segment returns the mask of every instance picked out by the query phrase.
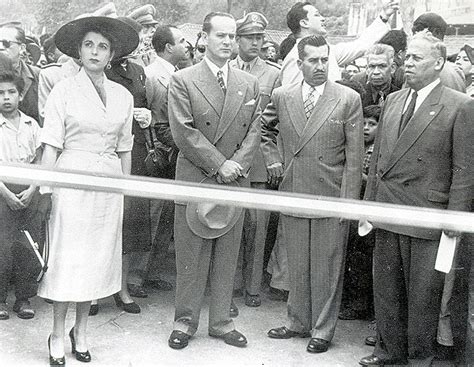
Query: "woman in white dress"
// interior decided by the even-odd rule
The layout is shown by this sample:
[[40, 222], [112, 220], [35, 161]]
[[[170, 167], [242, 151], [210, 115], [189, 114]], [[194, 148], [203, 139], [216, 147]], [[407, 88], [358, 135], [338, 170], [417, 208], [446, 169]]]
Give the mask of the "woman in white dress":
[[[100, 17], [79, 18], [61, 27], [56, 34], [55, 43], [62, 52], [81, 61], [82, 67], [78, 74], [59, 83], [53, 88], [45, 107], [45, 117], [41, 140], [44, 144], [43, 166], [79, 170], [109, 175], [129, 174], [131, 165], [133, 98], [125, 88], [107, 79], [103, 71], [112, 59], [129, 53], [138, 46], [138, 35], [130, 26], [116, 19]], [[123, 196], [119, 194], [59, 188], [52, 190], [52, 207], [49, 225], [50, 243], [49, 268], [40, 284], [38, 295], [53, 300], [53, 330], [48, 341], [51, 365], [65, 365], [64, 343], [65, 321], [69, 302], [76, 302], [76, 321], [69, 334], [73, 353], [78, 361], [88, 362], [92, 359], [87, 347], [86, 334], [87, 319], [91, 300], [109, 296], [121, 290], [121, 264]]]

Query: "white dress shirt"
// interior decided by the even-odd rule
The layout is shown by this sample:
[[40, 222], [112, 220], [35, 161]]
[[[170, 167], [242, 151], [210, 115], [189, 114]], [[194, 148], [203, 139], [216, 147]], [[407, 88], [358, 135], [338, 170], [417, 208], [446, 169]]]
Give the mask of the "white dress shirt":
[[204, 59], [207, 64], [211, 70], [211, 71], [216, 77], [217, 79], [217, 73], [222, 70], [224, 83], [227, 89], [227, 82], [229, 70], [228, 62], [227, 61], [223, 67], [221, 67], [221, 68], [214, 63], [206, 56], [205, 55]]
[[[414, 113], [415, 113], [427, 97], [436, 86], [440, 83], [440, 79], [438, 77], [436, 80], [424, 87], [418, 91], [417, 92], [417, 98], [415, 106]], [[403, 110], [403, 114], [406, 111], [411, 100], [411, 97], [415, 90], [411, 89], [408, 97], [405, 103], [404, 109]]]

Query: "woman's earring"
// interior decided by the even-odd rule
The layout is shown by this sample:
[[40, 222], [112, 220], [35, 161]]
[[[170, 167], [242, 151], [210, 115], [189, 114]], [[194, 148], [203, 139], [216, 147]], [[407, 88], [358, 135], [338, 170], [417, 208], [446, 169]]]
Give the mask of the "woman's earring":
[[107, 64], [106, 68], [107, 70], [111, 69], [111, 65], [110, 60]]
[[78, 61], [78, 62], [81, 66], [83, 63], [81, 58], [79, 58]]

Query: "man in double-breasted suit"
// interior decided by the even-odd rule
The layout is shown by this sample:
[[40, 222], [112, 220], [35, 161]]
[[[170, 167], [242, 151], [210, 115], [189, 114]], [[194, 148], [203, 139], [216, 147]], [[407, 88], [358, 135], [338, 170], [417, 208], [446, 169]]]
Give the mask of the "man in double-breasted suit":
[[[237, 33], [236, 40], [239, 46], [239, 55], [233, 60], [229, 62], [230, 66], [246, 71], [258, 78], [260, 89], [260, 106], [262, 111], [270, 101], [270, 97], [273, 89], [279, 86], [279, 66], [272, 62], [263, 60], [259, 56], [268, 22], [262, 14], [255, 12], [250, 12], [244, 18], [237, 20]], [[264, 251], [268, 222], [270, 212], [248, 208], [245, 214], [241, 253], [239, 257], [239, 263], [237, 269], [235, 283], [236, 288], [241, 287], [244, 292], [245, 304], [250, 307], [258, 307], [262, 303], [259, 295], [263, 273]], [[262, 153], [259, 148], [254, 159], [250, 173], [251, 188], [262, 189], [269, 188], [267, 172]], [[238, 309], [233, 305], [235, 310]]]
[[[361, 183], [363, 152], [363, 119], [360, 97], [352, 90], [327, 80], [328, 74], [329, 46], [323, 36], [307, 36], [299, 42], [299, 66], [304, 77], [304, 81], [277, 88], [272, 95], [272, 101], [267, 107], [262, 117], [262, 148], [268, 169], [273, 176], [283, 176], [279, 189], [285, 191], [354, 199], [359, 199]], [[311, 337], [307, 350], [313, 353], [325, 352], [328, 348], [336, 326], [342, 290], [345, 245], [347, 240], [348, 223], [338, 218], [322, 218], [282, 213], [283, 238], [288, 247], [288, 265], [290, 276], [290, 290], [288, 304], [288, 322], [286, 326], [272, 329], [267, 333], [269, 337], [283, 339], [294, 337]], [[278, 131], [280, 135], [282, 158], [275, 144]]]
[[[215, 183], [237, 183], [241, 186], [249, 186], [248, 172], [260, 142], [259, 101], [259, 89], [257, 79], [248, 73], [229, 67], [228, 62], [231, 55], [236, 26], [234, 18], [226, 13], [210, 13], [204, 18], [203, 33], [207, 45], [206, 56], [203, 61], [193, 66], [179, 71], [172, 76], [169, 86], [169, 119], [173, 138], [180, 151], [177, 160], [176, 179], [198, 183], [211, 177]], [[243, 219], [242, 214], [228, 232], [214, 239], [204, 239], [191, 230], [186, 217], [186, 203], [176, 202], [175, 213], [175, 241], [177, 268], [176, 301], [174, 330], [169, 339], [169, 346], [176, 349], [185, 347], [190, 337], [196, 332], [208, 274], [210, 279], [209, 335], [223, 339], [228, 344], [240, 347], [247, 345], [246, 338], [236, 330], [229, 314], [233, 288], [233, 282], [240, 245]]]
[[[409, 87], [388, 96], [378, 130], [365, 198], [379, 202], [442, 209], [470, 211], [473, 186], [473, 158], [474, 125], [472, 119], [474, 115], [474, 102], [465, 95], [441, 85], [439, 76], [446, 59], [446, 47], [430, 33], [420, 32], [415, 35], [408, 47], [405, 65], [405, 74]], [[377, 342], [373, 355], [362, 358], [360, 364], [367, 366], [386, 364], [405, 364], [411, 359], [430, 364], [434, 356], [439, 312], [444, 280], [444, 274], [434, 269], [441, 231], [414, 227], [374, 223], [376, 240], [373, 259], [375, 312], [377, 321]], [[451, 237], [460, 235], [451, 231], [444, 231], [447, 236]]]

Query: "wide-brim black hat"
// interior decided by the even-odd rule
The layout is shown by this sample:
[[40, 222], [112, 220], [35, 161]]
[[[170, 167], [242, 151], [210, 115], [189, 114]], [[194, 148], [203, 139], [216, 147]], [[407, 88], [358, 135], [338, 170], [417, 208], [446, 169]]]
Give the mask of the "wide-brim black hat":
[[120, 58], [133, 52], [138, 47], [139, 41], [138, 33], [129, 25], [124, 22], [114, 18], [93, 16], [76, 19], [62, 26], [56, 33], [54, 39], [56, 45], [59, 50], [68, 56], [79, 59], [79, 46], [87, 32], [96, 32], [112, 38], [113, 47], [115, 52], [114, 59]]

